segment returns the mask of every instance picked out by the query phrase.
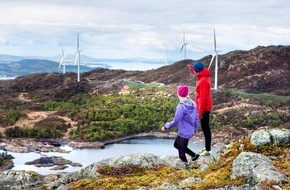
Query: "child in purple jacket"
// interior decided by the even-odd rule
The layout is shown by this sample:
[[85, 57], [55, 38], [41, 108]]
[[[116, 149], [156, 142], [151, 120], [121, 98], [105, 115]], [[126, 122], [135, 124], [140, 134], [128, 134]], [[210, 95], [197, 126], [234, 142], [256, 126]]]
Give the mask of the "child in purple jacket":
[[180, 101], [176, 108], [176, 110], [174, 118], [172, 121], [166, 123], [164, 127], [161, 128], [162, 131], [172, 128], [176, 126], [178, 127], [178, 133], [174, 143], [174, 147], [179, 150], [178, 151], [179, 153], [179, 157], [183, 162], [187, 163], [186, 153], [190, 155], [192, 157], [192, 161], [198, 160], [199, 156], [199, 155], [188, 148], [188, 143], [191, 138], [196, 134], [197, 134], [198, 128], [198, 118], [197, 111], [195, 105], [195, 104], [188, 96], [189, 89], [188, 86], [184, 85], [180, 85], [177, 89], [177, 94]]

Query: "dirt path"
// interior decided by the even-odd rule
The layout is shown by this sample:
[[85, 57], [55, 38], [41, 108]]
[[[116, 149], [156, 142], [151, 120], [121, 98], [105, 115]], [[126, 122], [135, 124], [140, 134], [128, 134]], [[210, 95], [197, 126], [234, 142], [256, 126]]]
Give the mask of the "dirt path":
[[30, 102], [32, 101], [24, 96], [28, 93], [20, 93], [19, 97], [18, 95], [18, 100], [25, 102]]
[[237, 110], [243, 107], [244, 108], [253, 108], [253, 107], [257, 108], [259, 107], [264, 108], [264, 106], [255, 105], [243, 102], [238, 102], [230, 106], [223, 106], [222, 108], [214, 110], [219, 114], [221, 114], [227, 111], [232, 110]]
[[52, 116], [57, 117], [62, 119], [66, 122], [67, 126], [70, 122], [71, 126], [71, 127], [65, 135], [65, 136], [67, 139], [70, 131], [77, 128], [77, 123], [76, 121], [72, 121], [70, 118], [66, 117], [58, 116], [54, 116], [55, 111], [32, 111], [28, 113], [26, 113], [27, 117], [23, 118], [22, 118], [19, 120], [14, 124], [6, 127], [0, 126], [0, 132], [4, 135], [6, 129], [11, 128], [16, 126], [21, 127], [32, 127], [38, 122]]

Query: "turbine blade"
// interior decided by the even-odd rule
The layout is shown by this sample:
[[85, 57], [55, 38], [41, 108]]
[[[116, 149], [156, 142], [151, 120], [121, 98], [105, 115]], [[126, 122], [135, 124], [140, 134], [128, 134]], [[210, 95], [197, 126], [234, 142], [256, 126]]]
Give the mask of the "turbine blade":
[[79, 33], [77, 33], [77, 50], [79, 50]]
[[184, 47], [184, 46], [183, 44], [180, 50], [180, 54], [181, 53]]
[[214, 31], [214, 51], [216, 52], [217, 51], [216, 48], [216, 41], [215, 28]]
[[60, 68], [63, 62], [63, 58], [62, 58], [59, 64], [59, 67], [57, 68]]
[[215, 55], [212, 55], [212, 58], [209, 66], [208, 69], [210, 69], [212, 63], [215, 57]]
[[62, 44], [61, 46], [62, 52], [62, 56], [64, 56], [64, 52]]

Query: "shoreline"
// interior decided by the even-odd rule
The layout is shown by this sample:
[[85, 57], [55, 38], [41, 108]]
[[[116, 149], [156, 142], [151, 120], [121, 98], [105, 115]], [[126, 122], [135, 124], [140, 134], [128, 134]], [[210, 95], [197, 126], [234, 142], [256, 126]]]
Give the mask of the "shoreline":
[[[145, 137], [166, 138], [175, 138], [177, 134], [176, 132], [149, 132], [147, 133], [140, 133], [123, 137], [105, 140], [106, 141], [97, 141], [93, 142], [77, 141], [72, 140], [63, 138], [61, 139], [46, 139], [24, 138], [16, 138], [12, 139], [0, 138], [0, 150], [6, 150], [10, 152], [25, 153], [33, 152], [37, 153], [46, 152], [55, 152], [66, 153], [70, 152], [59, 147], [67, 145], [73, 148], [98, 148], [103, 149], [106, 145], [115, 143], [124, 140], [135, 138]], [[212, 146], [222, 149], [225, 143], [222, 139], [219, 138], [219, 135], [212, 135]], [[204, 138], [201, 132], [197, 134], [197, 135], [190, 139], [190, 141], [199, 144], [204, 144]]]
[[105, 145], [111, 144], [124, 140], [126, 140], [134, 138], [147, 137], [166, 138], [174, 138], [176, 137], [176, 133], [168, 133], [154, 132], [150, 132], [148, 133], [140, 133], [123, 137], [111, 139], [103, 141], [91, 142], [85, 142], [71, 141], [67, 142], [67, 145], [72, 147], [75, 148], [104, 148]]
[[148, 133], [140, 133], [123, 137], [111, 139], [103, 141], [88, 142], [82, 141], [77, 141], [61, 138], [63, 139], [46, 139], [24, 138], [0, 138], [0, 150], [5, 150], [10, 152], [25, 153], [34, 152], [38, 153], [45, 152], [68, 152], [60, 148], [62, 145], [67, 145], [73, 148], [102, 148], [106, 145], [129, 139], [143, 137], [169, 138], [175, 138], [177, 133], [170, 132], [172, 133], [150, 132]]
[[[65, 138], [59, 139], [24, 139], [20, 138], [14, 139], [10, 139], [0, 138], [0, 150], [3, 150], [11, 152], [22, 153], [27, 153], [32, 152], [41, 154], [43, 153], [50, 152], [69, 153], [72, 151], [64, 150], [61, 146], [67, 145], [73, 148], [94, 148], [103, 149], [107, 145], [119, 142], [125, 140], [136, 138], [148, 137], [159, 138], [171, 139], [175, 139], [177, 132], [150, 132], [148, 133], [140, 133], [119, 138], [110, 139], [102, 142], [98, 141], [94, 142], [80, 142], [71, 140], [63, 139]], [[217, 136], [213, 136], [213, 141], [212, 146], [219, 149], [223, 149], [225, 144]], [[14, 165], [13, 159], [4, 162], [0, 167], [0, 172], [7, 170], [13, 167]], [[196, 144], [204, 144], [203, 137], [202, 133], [198, 133], [195, 137], [191, 138], [190, 141]]]
[[5, 160], [1, 166], [0, 164], [0, 171], [3, 171], [13, 168], [14, 164], [13, 160]]

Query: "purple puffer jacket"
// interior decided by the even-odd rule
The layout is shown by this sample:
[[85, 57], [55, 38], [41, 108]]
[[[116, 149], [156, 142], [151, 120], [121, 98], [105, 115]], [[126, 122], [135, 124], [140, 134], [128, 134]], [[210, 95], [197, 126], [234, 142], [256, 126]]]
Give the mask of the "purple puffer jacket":
[[165, 124], [165, 129], [169, 129], [174, 127], [177, 126], [178, 128], [178, 136], [182, 137], [183, 138], [188, 139], [192, 138], [194, 134], [198, 129], [198, 118], [196, 109], [195, 104], [191, 99], [185, 99], [187, 100], [181, 102], [177, 105], [175, 115], [173, 120]]

